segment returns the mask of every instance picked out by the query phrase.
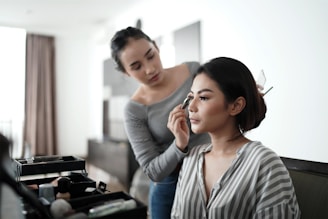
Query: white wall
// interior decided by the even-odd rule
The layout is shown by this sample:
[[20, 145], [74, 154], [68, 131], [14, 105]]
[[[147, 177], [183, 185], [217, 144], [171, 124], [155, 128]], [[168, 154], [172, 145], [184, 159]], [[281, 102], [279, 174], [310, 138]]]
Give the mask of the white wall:
[[[324, 0], [307, 1], [291, 0], [270, 0], [266, 1], [256, 0], [247, 1], [237, 0], [233, 1], [213, 0], [198, 1], [194, 0], [171, 0], [163, 1], [162, 5], [157, 1], [145, 0], [136, 7], [128, 10], [115, 20], [108, 22], [103, 38], [110, 36], [117, 30], [134, 24], [139, 17], [143, 22], [143, 30], [153, 38], [166, 34], [198, 20], [202, 21], [202, 62], [217, 56], [230, 56], [241, 60], [253, 71], [255, 78], [262, 68], [267, 76], [267, 86], [274, 86], [273, 90], [265, 97], [268, 107], [267, 117], [258, 129], [253, 131], [248, 135], [255, 140], [259, 140], [282, 156], [328, 162], [328, 148], [325, 141], [325, 126], [328, 122], [328, 106], [324, 103], [328, 98], [328, 93], [324, 83], [328, 81], [327, 71], [328, 67], [325, 62], [328, 51], [328, 14], [324, 12], [328, 7], [328, 2]], [[58, 102], [59, 120], [58, 129], [60, 150], [62, 154], [85, 154], [87, 138], [101, 136], [102, 62], [109, 48], [106, 39], [101, 43], [91, 40], [77, 40], [73, 38], [57, 38], [57, 45]]]
[[[268, 107], [267, 117], [259, 128], [249, 133], [250, 138], [259, 140], [276, 151], [279, 155], [328, 162], [328, 148], [325, 142], [325, 126], [328, 121], [326, 114], [328, 107], [325, 102], [328, 98], [328, 93], [324, 83], [328, 81], [327, 73], [328, 68], [325, 62], [328, 52], [328, 16], [326, 12], [328, 1], [318, 0], [314, 1], [280, 0], [262, 1], [258, 0], [248, 1], [228, 1], [208, 0], [206, 1], [166, 1], [165, 5], [155, 5], [150, 1], [133, 12], [129, 11], [116, 21], [117, 29], [123, 28], [127, 25], [132, 25], [137, 18], [141, 18], [144, 24], [144, 31], [154, 37], [178, 29], [199, 19], [202, 23], [202, 55], [204, 61], [217, 56], [230, 56], [241, 60], [253, 71], [255, 78], [263, 68], [267, 77], [267, 86], [274, 86], [273, 90], [265, 97]], [[171, 3], [176, 6], [171, 8]]]
[[[250, 133], [253, 139], [258, 139], [276, 151], [279, 155], [319, 161], [328, 162], [328, 148], [325, 142], [325, 126], [328, 121], [327, 115], [328, 107], [325, 102], [328, 98], [328, 93], [324, 83], [328, 81], [326, 59], [328, 52], [328, 17], [326, 11], [328, 3], [323, 1], [253, 1], [246, 3], [240, 1], [233, 4], [214, 4], [209, 7], [209, 13], [204, 17], [203, 42], [205, 59], [217, 56], [231, 56], [242, 60], [253, 72], [256, 77], [259, 72], [263, 68], [268, 78], [267, 85], [273, 85], [274, 89], [265, 97], [268, 108], [267, 117], [259, 128]], [[221, 13], [221, 16], [214, 16]]]
[[56, 53], [57, 91], [58, 145], [59, 149], [58, 154], [65, 155], [69, 155], [86, 156], [87, 152], [87, 140], [90, 138], [97, 138], [101, 137], [102, 129], [102, 94], [103, 90], [102, 83], [103, 72], [102, 65], [106, 56], [97, 42], [91, 38], [85, 38], [77, 36], [56, 36]]

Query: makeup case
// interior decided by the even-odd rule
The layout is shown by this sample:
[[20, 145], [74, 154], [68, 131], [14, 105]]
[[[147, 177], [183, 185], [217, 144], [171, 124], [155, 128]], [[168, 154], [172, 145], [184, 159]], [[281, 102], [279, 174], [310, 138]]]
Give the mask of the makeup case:
[[[122, 201], [134, 200], [134, 204], [133, 208], [122, 210], [118, 212], [104, 215], [104, 214], [98, 216], [96, 215], [87, 218], [106, 219], [121, 219], [126, 218], [143, 219], [147, 219], [147, 206], [138, 200], [135, 199], [125, 192], [114, 192], [106, 191], [106, 184], [99, 182], [98, 188], [96, 188], [96, 182], [88, 177], [85, 167], [85, 160], [74, 156], [41, 156], [28, 159], [17, 159], [13, 161], [17, 181], [33, 191], [38, 197], [41, 184], [52, 184], [57, 179], [61, 177], [69, 177], [71, 181], [70, 191], [72, 197], [67, 201], [77, 213], [83, 213], [88, 216], [90, 209], [98, 208], [103, 206], [106, 207], [108, 203]], [[36, 209], [28, 203], [24, 203], [24, 208], [26, 219], [40, 219], [40, 211]], [[44, 209], [50, 213], [50, 203], [44, 203]], [[54, 194], [58, 193], [58, 187], [54, 186]], [[49, 176], [54, 174], [57, 176]]]
[[104, 219], [126, 219], [130, 218], [137, 219], [147, 219], [147, 206], [143, 204], [143, 203], [124, 192], [109, 192], [111, 193], [101, 194], [73, 199], [69, 201], [69, 202], [74, 210], [75, 208], [78, 212], [82, 212], [89, 216], [90, 209], [97, 207], [105, 207], [105, 205], [112, 201], [113, 202], [120, 200], [126, 201], [129, 200], [135, 200], [136, 206], [131, 209], [121, 211], [105, 215], [95, 216], [89, 218]]
[[58, 189], [57, 182], [61, 177], [68, 177], [70, 181], [69, 191], [72, 199], [91, 194], [87, 191], [84, 191], [88, 188], [96, 188], [96, 181], [89, 178], [87, 172], [85, 168], [85, 160], [75, 156], [38, 156], [33, 158], [25, 159], [15, 159], [14, 162], [15, 166], [16, 180], [24, 184], [38, 195], [39, 189], [39, 185], [46, 184], [53, 184], [55, 195]]

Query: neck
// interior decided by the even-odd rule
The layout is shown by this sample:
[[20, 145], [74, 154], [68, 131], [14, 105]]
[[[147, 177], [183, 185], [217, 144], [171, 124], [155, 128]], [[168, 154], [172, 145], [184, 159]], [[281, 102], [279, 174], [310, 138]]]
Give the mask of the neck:
[[227, 154], [233, 154], [237, 152], [237, 150], [241, 148], [245, 143], [249, 142], [249, 139], [248, 139], [240, 133], [239, 132], [229, 136], [224, 136], [218, 137], [220, 136], [215, 136], [211, 135], [212, 148], [212, 152], [214, 153]]
[[163, 70], [162, 72], [162, 76], [161, 80], [157, 82], [158, 83], [152, 85], [148, 84], [141, 84], [140, 87], [143, 90], [147, 92], [156, 92], [160, 91], [164, 89], [168, 86], [170, 85], [170, 78], [169, 80], [168, 75], [166, 71], [167, 70]]

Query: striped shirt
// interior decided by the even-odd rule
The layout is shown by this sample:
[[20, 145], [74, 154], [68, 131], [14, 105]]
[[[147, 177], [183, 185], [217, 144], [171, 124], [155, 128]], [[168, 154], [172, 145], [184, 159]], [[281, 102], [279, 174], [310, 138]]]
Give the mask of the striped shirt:
[[188, 156], [184, 159], [178, 182], [173, 207], [171, 213], [171, 219], [199, 219], [203, 218], [214, 219], [221, 219], [274, 218], [279, 219], [300, 218], [300, 212], [293, 186], [289, 173], [279, 157], [271, 150], [259, 142], [253, 141], [246, 144], [238, 150], [237, 155], [228, 169], [213, 187], [207, 202], [204, 180], [203, 171], [204, 154], [212, 149], [212, 145], [204, 145], [193, 148]]

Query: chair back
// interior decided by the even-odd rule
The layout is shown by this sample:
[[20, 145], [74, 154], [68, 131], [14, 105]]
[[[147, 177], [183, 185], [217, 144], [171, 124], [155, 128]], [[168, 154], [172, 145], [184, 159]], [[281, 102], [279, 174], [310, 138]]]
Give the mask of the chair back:
[[289, 172], [294, 186], [298, 202], [301, 212], [301, 219], [328, 219], [328, 163], [317, 162], [290, 158], [285, 157], [281, 157], [282, 160]]

